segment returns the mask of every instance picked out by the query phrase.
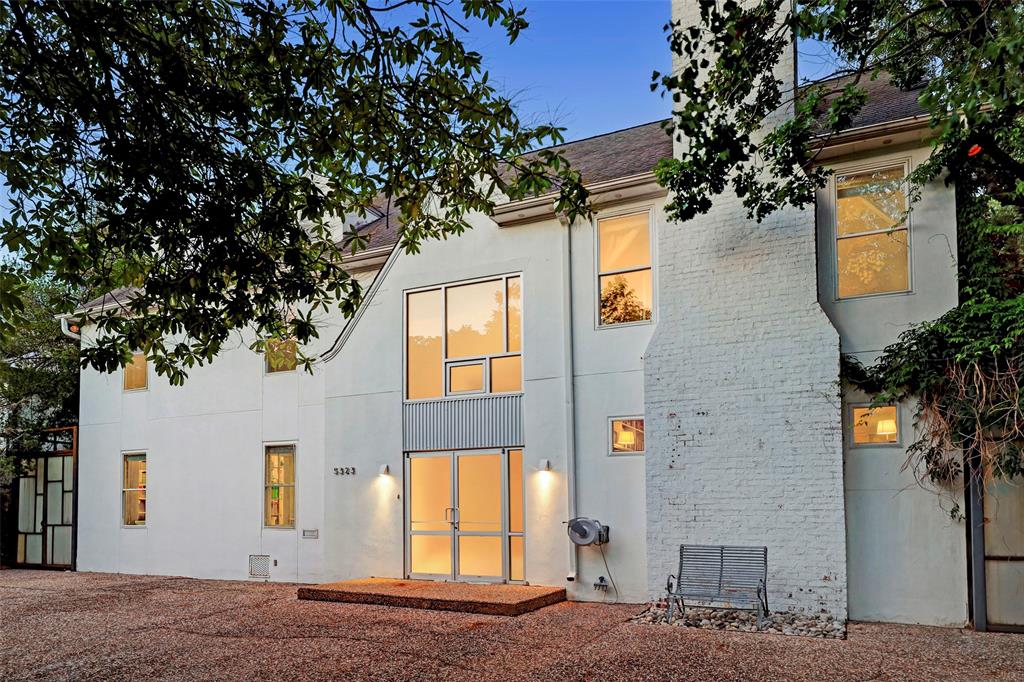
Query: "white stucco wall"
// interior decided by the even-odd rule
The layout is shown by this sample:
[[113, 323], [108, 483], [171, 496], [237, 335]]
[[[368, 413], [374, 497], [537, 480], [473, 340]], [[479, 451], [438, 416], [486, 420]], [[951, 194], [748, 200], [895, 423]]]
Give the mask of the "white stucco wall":
[[[393, 472], [403, 472], [401, 433], [403, 292], [410, 289], [506, 273], [523, 273], [523, 341], [525, 448], [526, 580], [538, 584], [565, 585], [575, 599], [615, 599], [615, 594], [594, 591], [592, 583], [608, 573], [597, 548], [580, 549], [577, 581], [566, 583], [571, 551], [564, 524], [568, 517], [567, 401], [566, 368], [565, 228], [555, 219], [502, 229], [485, 217], [473, 216], [473, 229], [457, 239], [428, 243], [417, 256], [399, 255], [339, 356], [328, 365], [326, 392], [329, 443], [326, 466], [356, 466], [374, 472], [385, 462]], [[654, 325], [647, 324], [614, 329], [596, 328], [596, 260], [593, 222], [581, 221], [571, 228], [573, 265], [576, 431], [578, 513], [598, 518], [611, 526], [612, 541], [604, 548], [620, 601], [643, 601], [646, 597], [643, 484], [644, 456], [609, 456], [607, 425], [608, 417], [643, 414], [642, 354]], [[401, 479], [371, 487], [357, 478], [327, 479], [327, 522], [333, 537], [327, 545], [327, 564], [338, 578], [366, 575], [401, 576], [404, 569], [403, 487]], [[652, 209], [656, 232], [663, 222], [659, 200], [617, 206], [597, 215]], [[537, 471], [540, 458], [552, 460], [552, 472]]]
[[[270, 554], [276, 563], [270, 570], [274, 580], [318, 580], [322, 578], [321, 544], [298, 539], [302, 528], [319, 528], [323, 515], [323, 441], [324, 423], [322, 373], [312, 376], [299, 372], [265, 375], [262, 357], [239, 341], [220, 354], [213, 365], [193, 369], [185, 387], [173, 387], [150, 369], [147, 390], [123, 392], [121, 372], [106, 376], [89, 369], [82, 372], [80, 422], [78, 568], [84, 570], [240, 579], [248, 576], [248, 554]], [[274, 442], [296, 443], [296, 458], [296, 530], [262, 528], [263, 445]], [[122, 455], [133, 451], [147, 454], [147, 514], [145, 527], [121, 527]]]
[[[123, 392], [120, 375], [83, 371], [80, 474], [79, 569], [224, 578], [246, 578], [248, 554], [271, 554], [273, 580], [322, 581], [370, 576], [403, 576], [405, 515], [402, 428], [403, 291], [413, 288], [511, 272], [523, 273], [523, 352], [525, 407], [526, 580], [538, 584], [567, 585], [573, 598], [638, 602], [646, 599], [644, 456], [609, 455], [608, 417], [643, 414], [643, 354], [654, 324], [597, 329], [595, 223], [581, 220], [571, 228], [574, 307], [573, 328], [578, 514], [596, 517], [611, 526], [612, 540], [605, 548], [608, 570], [597, 548], [580, 549], [577, 581], [567, 584], [571, 547], [566, 534], [568, 507], [566, 339], [566, 228], [555, 219], [503, 229], [485, 217], [473, 216], [474, 228], [459, 238], [426, 244], [420, 255], [398, 255], [341, 352], [331, 361], [317, 364], [315, 373], [264, 374], [263, 359], [240, 342], [222, 352], [211, 366], [194, 369], [184, 387], [172, 387], [151, 371], [147, 391]], [[262, 528], [263, 447], [281, 441], [297, 444], [296, 530]], [[121, 528], [121, 458], [124, 452], [146, 452], [148, 473], [147, 525], [143, 528]], [[664, 227], [659, 200], [626, 204], [598, 212], [598, 216], [644, 210], [652, 212], [655, 235]], [[308, 353], [328, 348], [342, 324], [341, 318], [324, 320], [323, 338]], [[594, 591], [592, 584], [609, 570], [619, 593]], [[356, 467], [356, 475], [334, 476], [334, 467]], [[552, 472], [538, 472], [539, 459], [552, 460]], [[301, 539], [302, 529], [319, 530], [319, 539]], [[390, 466], [390, 476], [377, 475], [382, 463]]]
[[[852, 446], [851, 406], [870, 403], [870, 396], [848, 387], [844, 392], [844, 449], [850, 615], [851, 619], [961, 626], [967, 618], [966, 531], [963, 522], [951, 519], [949, 512], [955, 503], [963, 510], [962, 482], [950, 487], [923, 486], [906, 466], [908, 446], [917, 439], [914, 423], [915, 403], [899, 404], [901, 434], [899, 445]], [[835, 180], [818, 192], [819, 300], [840, 333], [842, 351], [870, 365], [882, 350], [913, 324], [937, 318], [957, 304], [955, 191], [940, 178], [925, 186], [909, 217], [911, 292], [838, 300], [835, 294]], [[919, 145], [857, 154], [830, 164], [837, 172], [863, 170], [905, 163], [910, 171], [926, 160], [931, 147]]]

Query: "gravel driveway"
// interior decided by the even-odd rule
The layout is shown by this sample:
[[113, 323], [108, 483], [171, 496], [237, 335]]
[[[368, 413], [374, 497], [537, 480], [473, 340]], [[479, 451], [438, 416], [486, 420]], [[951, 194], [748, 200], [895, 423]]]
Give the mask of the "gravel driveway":
[[298, 602], [294, 585], [200, 580], [143, 576], [6, 570], [0, 573], [0, 679], [342, 679], [602, 680], [675, 679], [681, 680], [782, 679], [821, 680], [860, 679], [1024, 679], [1024, 635], [981, 634], [953, 629], [884, 625], [852, 625], [845, 641], [720, 632], [627, 623], [641, 606], [562, 603], [516, 618], [316, 602]]

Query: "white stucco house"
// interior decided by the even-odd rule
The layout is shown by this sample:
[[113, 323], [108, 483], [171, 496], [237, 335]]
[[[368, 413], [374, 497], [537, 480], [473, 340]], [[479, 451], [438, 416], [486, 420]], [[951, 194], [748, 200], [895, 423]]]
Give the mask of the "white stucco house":
[[[852, 128], [828, 141], [821, 160], [837, 171], [812, 210], [786, 209], [760, 225], [747, 219], [737, 200], [720, 199], [709, 214], [682, 225], [665, 220], [666, 197], [650, 170], [674, 145], [657, 122], [563, 145], [593, 194], [595, 217], [568, 224], [552, 212], [549, 196], [502, 205], [493, 215], [467, 216], [474, 229], [409, 256], [394, 248], [397, 226], [386, 210], [362, 228], [372, 235], [371, 246], [350, 264], [370, 288], [355, 319], [324, 319], [320, 345], [303, 350], [321, 357], [312, 375], [250, 351], [247, 338], [173, 388], [141, 356], [120, 374], [81, 371], [76, 569], [216, 578], [316, 582], [373, 576], [565, 585], [571, 599], [643, 602], [659, 597], [683, 542], [768, 546], [770, 607], [832, 613], [836, 618], [955, 625], [970, 621], [968, 525], [944, 513], [942, 497], [920, 487], [903, 465], [914, 432], [912, 404], [867, 410], [869, 398], [839, 385], [840, 353], [871, 360], [908, 325], [937, 317], [957, 303], [955, 189], [934, 181], [899, 230], [878, 229], [906, 206], [901, 180], [929, 154], [927, 122], [910, 93], [879, 80]], [[610, 527], [609, 543], [580, 549], [567, 540], [566, 521], [576, 516], [594, 517]], [[1022, 617], [1019, 595], [999, 618], [1009, 623]]]

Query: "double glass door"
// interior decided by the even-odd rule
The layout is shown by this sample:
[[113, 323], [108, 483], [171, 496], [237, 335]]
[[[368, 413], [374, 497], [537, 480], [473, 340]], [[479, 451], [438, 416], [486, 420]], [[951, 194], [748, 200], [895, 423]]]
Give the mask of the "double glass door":
[[406, 547], [407, 574], [413, 578], [491, 582], [524, 580], [523, 469], [522, 449], [498, 449], [485, 451], [464, 451], [433, 453], [408, 453], [406, 459], [407, 540]]

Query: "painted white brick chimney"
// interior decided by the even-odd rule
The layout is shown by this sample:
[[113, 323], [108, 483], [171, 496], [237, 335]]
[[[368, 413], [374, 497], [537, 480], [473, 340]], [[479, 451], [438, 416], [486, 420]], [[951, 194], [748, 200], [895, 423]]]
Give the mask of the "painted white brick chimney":
[[[839, 394], [839, 336], [817, 302], [814, 211], [789, 209], [778, 212], [760, 224], [746, 218], [741, 202], [733, 195], [722, 195], [708, 214], [659, 232], [658, 323], [645, 358], [647, 550], [651, 597], [662, 594], [667, 574], [677, 572], [679, 543], [767, 545], [769, 561], [769, 605], [772, 610], [825, 611], [844, 621], [847, 613], [847, 588], [841, 413]], [[673, 0], [673, 18], [696, 24], [699, 15], [696, 0]], [[795, 54], [780, 66], [780, 77], [789, 84], [795, 81]]]

